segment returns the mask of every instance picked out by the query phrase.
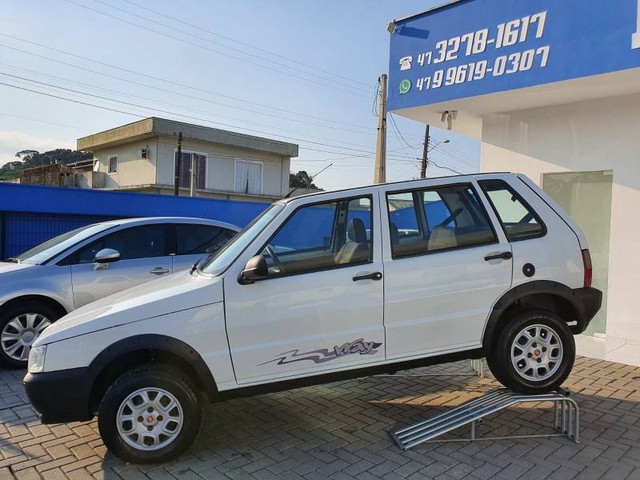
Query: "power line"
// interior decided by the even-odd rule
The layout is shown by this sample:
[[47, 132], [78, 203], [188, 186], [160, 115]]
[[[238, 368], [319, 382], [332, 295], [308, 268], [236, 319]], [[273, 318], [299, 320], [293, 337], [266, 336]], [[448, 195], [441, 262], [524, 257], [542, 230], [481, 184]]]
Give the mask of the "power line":
[[321, 82], [292, 73], [283, 71], [273, 67], [249, 60], [209, 47], [204, 46], [194, 42], [146, 26], [139, 23], [135, 23], [100, 10], [76, 2], [72, 0], [64, 0], [68, 3], [97, 13], [133, 26], [137, 29], [142, 29], [198, 48], [230, 58], [247, 63], [305, 81], [351, 94], [369, 98], [369, 96], [362, 93], [358, 93], [358, 91], [362, 92], [363, 90], [359, 88], [347, 86], [350, 90], [336, 86]]
[[[278, 107], [246, 100], [241, 98], [206, 90], [192, 85], [186, 84], [140, 72], [79, 55], [1, 32], [0, 36], [9, 38], [51, 51], [89, 62], [120, 71], [189, 90], [196, 91], [263, 108], [322, 121], [358, 128], [367, 128], [360, 125], [324, 118]], [[225, 104], [208, 99], [185, 94], [177, 91], [169, 90], [91, 69], [31, 52], [12, 46], [0, 44], [1, 47], [46, 60], [109, 78], [171, 94], [237, 109], [242, 109], [241, 107]], [[243, 109], [252, 112], [252, 110]]]
[[5, 112], [0, 112], [0, 116], [4, 116], [13, 118], [47, 124], [59, 127], [68, 128], [81, 131], [88, 131], [88, 129], [82, 127], [64, 124], [29, 117], [12, 114]]
[[[262, 52], [298, 65], [330, 75], [345, 80], [368, 87], [367, 83], [344, 76], [333, 72], [316, 67], [300, 61], [262, 48], [221, 34], [208, 29], [202, 26], [193, 24], [179, 19], [177, 17], [171, 16], [129, 0], [123, 0], [124, 2], [162, 17], [189, 27], [198, 29], [199, 31], [203, 31], [212, 35], [243, 46]], [[98, 0], [93, 0], [104, 5], [112, 6]]]
[[[302, 138], [299, 138], [244, 128], [244, 130], [263, 135], [268, 135], [272, 137], [279, 137], [289, 141], [295, 141], [304, 144], [309, 144], [338, 149], [341, 151], [326, 150], [305, 146], [306, 150], [317, 151], [337, 155], [343, 155], [348, 152], [365, 153], [372, 156], [375, 152], [354, 148], [328, 144]], [[88, 102], [65, 97], [16, 85], [0, 82], [1, 85], [49, 97], [67, 101], [74, 103], [110, 111], [140, 118], [145, 118], [145, 115], [140, 114]], [[212, 120], [184, 115], [175, 114], [173, 115], [189, 118], [193, 118], [207, 123], [235, 128], [235, 126], [213, 121]], [[229, 135], [243, 136], [243, 134], [235, 132], [227, 131]], [[197, 128], [206, 129], [207, 127], [197, 125], [193, 125], [193, 128]], [[91, 96], [89, 93], [85, 95]]]
[[[349, 151], [364, 152], [367, 150], [350, 148], [313, 141], [307, 139], [275, 134], [267, 131], [250, 129], [245, 127], [216, 121], [206, 118], [183, 114], [157, 108], [153, 108], [152, 110], [165, 114], [171, 115], [197, 121], [210, 123], [231, 128], [240, 128], [245, 130], [263, 135], [276, 136], [280, 136], [284, 138], [290, 138], [294, 140], [324, 146], [339, 148]], [[150, 110], [148, 106], [114, 99], [69, 88], [29, 79], [0, 72], [0, 75], [6, 76], [36, 84], [42, 86], [61, 90], [67, 93], [77, 94], [105, 101], [123, 105], [130, 108], [141, 109], [146, 112]], [[356, 147], [369, 148], [363, 145], [348, 143]], [[45, 94], [43, 92], [32, 91], [35, 93]], [[65, 99], [62, 97], [56, 96], [56, 98]], [[96, 106], [94, 103], [90, 106]]]
[[47, 96], [75, 103], [102, 109], [114, 112], [137, 117], [142, 118], [144, 117], [141, 115], [135, 114], [128, 112], [107, 107], [86, 102], [80, 101], [59, 96], [52, 94], [41, 92], [31, 89], [1, 82], [0, 81], [0, 85], [1, 85], [29, 92]]
[[[86, 83], [70, 79], [33, 70], [6, 64], [0, 62], [0, 66], [3, 66], [23, 71], [56, 79], [90, 88], [96, 90], [100, 90], [128, 97], [136, 98], [174, 107], [182, 109], [188, 109], [189, 111], [207, 114], [208, 112], [203, 110], [195, 109], [189, 106], [179, 105], [151, 98], [123, 92], [116, 90], [99, 87]], [[374, 136], [375, 132], [368, 132], [360, 131], [328, 125], [297, 119], [291, 119], [286, 117], [235, 107], [223, 104], [222, 105], [264, 116], [271, 118], [279, 118], [287, 121], [307, 124], [319, 127], [363, 135]], [[267, 126], [260, 123], [222, 115], [218, 117], [260, 126]], [[14, 76], [23, 80], [39, 83], [34, 80], [22, 77]], [[10, 75], [5, 73], [0, 72], [3, 75]]]

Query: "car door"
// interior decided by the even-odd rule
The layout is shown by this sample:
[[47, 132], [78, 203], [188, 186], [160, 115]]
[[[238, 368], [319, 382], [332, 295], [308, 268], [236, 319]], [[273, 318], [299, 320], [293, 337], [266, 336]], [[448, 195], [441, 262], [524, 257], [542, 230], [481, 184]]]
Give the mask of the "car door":
[[[125, 228], [101, 237], [75, 252], [64, 262], [71, 265], [71, 275], [74, 303], [77, 308], [98, 299], [170, 273], [172, 272], [172, 258], [168, 254], [167, 232], [170, 226], [162, 224], [150, 224]], [[120, 259], [109, 263], [99, 264], [94, 262], [95, 255], [103, 248], [110, 248], [120, 252]]]
[[176, 241], [175, 254], [172, 258], [173, 271], [176, 272], [190, 268], [192, 265], [203, 257], [217, 251], [229, 240], [237, 233], [232, 230], [220, 226], [201, 224], [176, 224], [175, 229]]
[[[358, 367], [383, 361], [385, 357], [384, 332], [382, 317], [383, 285], [377, 192], [372, 188], [357, 196], [306, 204], [288, 213], [285, 222], [269, 237], [263, 236], [241, 262], [225, 275], [224, 283], [227, 330], [235, 374], [239, 385], [326, 373], [333, 370]], [[236, 279], [247, 261], [254, 254], [264, 255], [270, 272], [266, 278], [249, 285], [241, 285]]]
[[385, 277], [385, 322], [388, 359], [394, 359], [446, 353], [479, 347], [487, 318], [495, 301], [510, 287], [512, 279], [511, 247], [501, 230], [495, 228], [495, 215], [488, 213], [484, 199], [479, 196], [477, 187], [470, 183], [447, 184], [397, 191], [391, 186], [386, 189], [383, 205], [389, 215], [384, 245]]

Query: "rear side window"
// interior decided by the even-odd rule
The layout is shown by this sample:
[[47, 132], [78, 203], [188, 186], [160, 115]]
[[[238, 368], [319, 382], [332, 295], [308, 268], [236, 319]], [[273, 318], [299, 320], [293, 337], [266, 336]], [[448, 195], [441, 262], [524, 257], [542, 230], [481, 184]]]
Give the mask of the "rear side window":
[[477, 197], [470, 185], [464, 184], [388, 194], [387, 199], [389, 213], [391, 244], [393, 257], [397, 258], [434, 252], [484, 245], [496, 242], [496, 237], [485, 211], [478, 201]]
[[531, 207], [506, 182], [499, 180], [479, 181], [479, 183], [489, 199], [501, 223], [507, 237], [509, 241], [514, 241], [521, 240], [543, 236], [546, 232], [546, 228], [541, 220]]
[[206, 225], [184, 224], [176, 224], [177, 244], [177, 255], [208, 254], [215, 252], [225, 244], [230, 239], [235, 235], [234, 231], [221, 227]]

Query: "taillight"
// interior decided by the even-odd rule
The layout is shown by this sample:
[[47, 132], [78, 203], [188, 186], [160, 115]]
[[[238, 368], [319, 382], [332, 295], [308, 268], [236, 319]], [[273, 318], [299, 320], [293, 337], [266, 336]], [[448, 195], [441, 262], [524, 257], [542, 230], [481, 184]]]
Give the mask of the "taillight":
[[588, 249], [584, 249], [586, 250], [582, 250], [582, 256], [584, 268], [584, 287], [586, 288], [591, 287], [593, 274], [591, 257]]

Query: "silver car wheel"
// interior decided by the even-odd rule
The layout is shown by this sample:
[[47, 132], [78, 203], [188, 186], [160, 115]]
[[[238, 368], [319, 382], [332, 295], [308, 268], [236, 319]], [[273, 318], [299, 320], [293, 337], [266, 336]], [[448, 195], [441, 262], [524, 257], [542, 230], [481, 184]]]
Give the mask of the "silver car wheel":
[[23, 313], [15, 317], [5, 324], [0, 335], [0, 342], [2, 349], [7, 356], [13, 360], [20, 361], [28, 361], [29, 351], [31, 346], [45, 328], [51, 325], [51, 321], [43, 315], [38, 313]]
[[183, 427], [184, 417], [182, 407], [174, 395], [164, 389], [148, 387], [137, 390], [125, 398], [118, 409], [116, 422], [119, 435], [126, 444], [137, 450], [150, 451], [155, 451], [165, 447], [177, 439]]
[[540, 324], [534, 324], [524, 328], [515, 336], [510, 349], [511, 362], [518, 375], [527, 380], [537, 382], [549, 379], [556, 373], [562, 363], [563, 355], [563, 346], [559, 336], [551, 327]]

